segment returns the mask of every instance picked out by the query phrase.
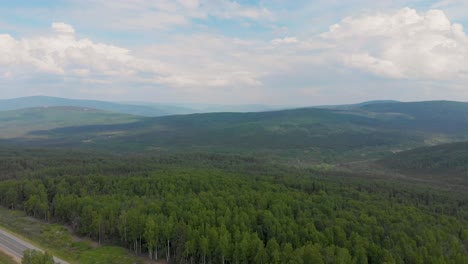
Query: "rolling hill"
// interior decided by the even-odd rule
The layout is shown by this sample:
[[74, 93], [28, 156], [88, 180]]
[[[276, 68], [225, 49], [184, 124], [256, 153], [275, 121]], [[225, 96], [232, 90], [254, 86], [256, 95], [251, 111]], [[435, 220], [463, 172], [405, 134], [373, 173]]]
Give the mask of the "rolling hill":
[[333, 105], [326, 105], [314, 106], [315, 108], [330, 109], [339, 109], [343, 110], [358, 109], [361, 107], [368, 105], [380, 104], [395, 103], [400, 103], [399, 101], [391, 100], [371, 100], [373, 101], [368, 101], [360, 103], [353, 104]]
[[279, 106], [274, 106], [258, 104], [238, 104], [240, 105], [233, 104], [229, 105], [217, 104], [186, 103], [185, 104], [177, 103], [169, 104], [159, 103], [137, 102], [124, 102], [122, 103], [133, 105], [139, 105], [162, 108], [163, 107], [176, 107], [180, 108], [184, 111], [173, 112], [179, 114], [204, 113], [229, 112], [259, 112], [276, 110], [283, 109], [291, 108], [293, 107]]
[[468, 192], [468, 141], [464, 141], [430, 146], [426, 146], [397, 152], [378, 159], [339, 163], [335, 168], [351, 172], [359, 177], [364, 178], [396, 180], [400, 182], [405, 182], [422, 183], [428, 186], [443, 188], [448, 189], [452, 191], [465, 193]]
[[181, 114], [204, 113], [223, 112], [257, 112], [282, 108], [263, 105], [248, 104], [246, 105], [233, 105], [211, 104], [169, 104], [161, 103], [139, 102], [112, 102], [93, 100], [67, 99], [63, 98], [44, 96], [33, 96], [10, 99], [0, 99], [0, 111], [5, 111], [41, 107], [70, 106], [96, 109], [118, 113], [135, 115], [153, 117]]
[[361, 107], [362, 110], [372, 112], [378, 114], [391, 114], [402, 115], [408, 117], [406, 120], [398, 120], [398, 122], [389, 122], [388, 125], [395, 128], [402, 129], [411, 129], [437, 132], [455, 134], [466, 134], [468, 131], [468, 103], [447, 101], [429, 101], [427, 102], [399, 103], [375, 104], [365, 105]]
[[76, 107], [40, 107], [0, 112], [0, 138], [29, 137], [28, 132], [35, 130], [44, 130], [70, 126], [79, 126], [97, 124], [107, 124], [128, 123], [140, 120], [140, 117], [130, 115], [118, 114], [95, 109]]
[[[145, 118], [130, 123], [118, 124], [100, 124], [84, 126], [75, 125], [68, 127], [39, 131], [32, 131], [30, 135], [48, 138], [34, 141], [15, 138], [15, 143], [22, 143], [59, 146], [74, 146], [133, 151], [149, 150], [168, 151], [212, 151], [217, 152], [252, 153], [264, 155], [286, 157], [297, 160], [332, 163], [337, 161], [367, 159], [383, 156], [393, 152], [416, 147], [453, 141], [466, 138], [468, 109], [467, 104], [454, 102], [420, 102], [416, 103], [389, 103], [365, 104], [357, 109], [347, 110], [307, 108], [277, 111], [252, 113], [220, 113], [198, 114]], [[433, 114], [437, 112], [446, 114]]]
[[419, 171], [420, 173], [436, 175], [453, 174], [459, 175], [463, 177], [468, 181], [468, 142], [454, 142], [456, 143], [443, 144], [435, 146], [419, 148], [398, 153], [379, 162], [393, 168], [403, 171]]
[[33, 96], [29, 97], [25, 97], [12, 99], [6, 99], [0, 100], [0, 111], [15, 110], [30, 108], [41, 107], [68, 106], [97, 109], [107, 111], [118, 113], [151, 117], [178, 114], [192, 113], [194, 110], [179, 106], [161, 105], [148, 105], [124, 104], [93, 100], [86, 100], [68, 99], [55, 97], [41, 96]]

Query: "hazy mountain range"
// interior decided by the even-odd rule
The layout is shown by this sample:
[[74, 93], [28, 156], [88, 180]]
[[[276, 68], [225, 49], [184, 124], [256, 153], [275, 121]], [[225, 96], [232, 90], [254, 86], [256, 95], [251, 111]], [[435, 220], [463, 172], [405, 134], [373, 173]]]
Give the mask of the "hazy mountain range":
[[[142, 105], [124, 105], [97, 101], [73, 100], [45, 97], [30, 97], [6, 101], [1, 108], [6, 109], [36, 106], [32, 108], [0, 112], [0, 137], [9, 142], [32, 145], [69, 146], [130, 151], [182, 151], [245, 152], [285, 157], [291, 159], [319, 162], [335, 162], [364, 159], [381, 156], [411, 148], [451, 142], [466, 139], [468, 132], [468, 103], [445, 101], [414, 102], [406, 103], [391, 101], [377, 101], [345, 106], [329, 106], [322, 108], [313, 107], [271, 111], [239, 113], [228, 112], [162, 116], [156, 117], [134, 116], [144, 109], [156, 113], [154, 106]], [[61, 103], [80, 105], [53, 107]], [[123, 112], [133, 113], [135, 115], [121, 114]], [[41, 102], [43, 107], [37, 108]]]
[[0, 100], [0, 111], [13, 110], [41, 107], [68, 106], [90, 108], [118, 113], [135, 115], [153, 117], [180, 114], [202, 113], [211, 112], [247, 112], [264, 111], [281, 108], [277, 107], [257, 104], [245, 105], [189, 104], [168, 104], [144, 102], [112, 102], [93, 100], [69, 99], [45, 96], [32, 96], [10, 99], [4, 99]]

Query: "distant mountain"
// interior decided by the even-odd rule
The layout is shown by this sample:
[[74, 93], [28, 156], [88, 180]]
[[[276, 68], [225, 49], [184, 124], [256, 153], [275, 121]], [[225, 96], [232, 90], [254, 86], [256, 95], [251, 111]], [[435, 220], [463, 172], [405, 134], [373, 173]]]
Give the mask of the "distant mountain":
[[186, 114], [199, 113], [226, 112], [257, 112], [277, 109], [280, 107], [275, 107], [263, 105], [229, 105], [207, 104], [172, 104], [141, 102], [110, 102], [94, 100], [90, 100], [68, 99], [55, 97], [41, 96], [34, 96], [11, 99], [4, 99], [0, 100], [0, 111], [16, 110], [37, 107], [68, 106], [91, 108], [118, 113], [152, 117]]
[[468, 103], [449, 101], [425, 101], [423, 102], [393, 103], [369, 104], [361, 106], [360, 109], [367, 112], [371, 112], [376, 114], [395, 115], [407, 118], [398, 119], [397, 121], [390, 119], [387, 125], [398, 129], [410, 129], [424, 131], [428, 131], [455, 134], [464, 134], [468, 133]]
[[399, 101], [391, 100], [374, 100], [372, 101], [368, 101], [360, 103], [354, 104], [333, 105], [328, 105], [314, 106], [314, 108], [331, 109], [339, 109], [343, 110], [350, 109], [354, 109], [369, 105], [383, 104], [394, 103], [400, 103]]
[[280, 106], [274, 106], [258, 104], [244, 104], [234, 105], [212, 104], [190, 103], [181, 104], [181, 103], [166, 104], [162, 103], [136, 102], [128, 101], [130, 102], [121, 102], [127, 104], [149, 106], [153, 107], [174, 108], [180, 114], [206, 113], [225, 112], [260, 112], [291, 108], [292, 107]]
[[[262, 155], [277, 155], [293, 159], [332, 163], [339, 160], [367, 159], [389, 154], [393, 151], [446, 142], [467, 138], [468, 128], [467, 115], [462, 115], [465, 103], [447, 102], [427, 102], [427, 108], [420, 103], [388, 103], [366, 104], [355, 109], [325, 109], [311, 108], [251, 113], [219, 113], [197, 114], [144, 118], [131, 123], [107, 125], [76, 126], [31, 132], [30, 135], [42, 137], [46, 139], [33, 142], [15, 139], [20, 143], [88, 147], [118, 150], [198, 151], [231, 152], [243, 153], [247, 152]], [[448, 115], [433, 115], [438, 108], [446, 109]]]
[[17, 110], [5, 111], [0, 111], [0, 138], [26, 137], [29, 132], [35, 130], [48, 130], [62, 127], [90, 125], [97, 124], [113, 124], [134, 122], [140, 120], [140, 117], [131, 115], [119, 114], [89, 108], [75, 107], [38, 107]]
[[228, 105], [206, 104], [189, 104], [187, 106], [198, 111], [198, 113], [204, 113], [227, 112], [260, 112], [276, 110], [290, 108], [290, 107], [273, 106], [257, 104], [250, 104], [232, 105]]
[[0, 100], [0, 111], [14, 110], [37, 107], [68, 106], [98, 109], [118, 113], [153, 117], [185, 113], [191, 112], [190, 110], [179, 108], [181, 107], [157, 106], [133, 105], [101, 101], [93, 100], [88, 100], [68, 99], [55, 97], [39, 96], [33, 96], [31, 97], [26, 97], [11, 99], [6, 99]]

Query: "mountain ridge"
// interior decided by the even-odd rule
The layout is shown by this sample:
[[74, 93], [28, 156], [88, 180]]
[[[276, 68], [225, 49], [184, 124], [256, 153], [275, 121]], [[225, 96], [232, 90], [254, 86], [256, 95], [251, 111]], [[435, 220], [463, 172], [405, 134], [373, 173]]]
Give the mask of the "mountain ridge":
[[[241, 152], [278, 154], [292, 158], [314, 160], [318, 162], [332, 163], [345, 157], [356, 159], [366, 159], [390, 154], [395, 151], [422, 146], [450, 142], [466, 138], [468, 109], [468, 103], [440, 102], [427, 102], [422, 113], [420, 103], [407, 103], [366, 105], [356, 109], [322, 109], [313, 107], [263, 112], [239, 113], [211, 113], [142, 118], [130, 123], [77, 125], [28, 132], [30, 137], [40, 137], [41, 141], [30, 141], [26, 139], [16, 138], [15, 143], [27, 142], [31, 144], [86, 147], [110, 149], [115, 151], [126, 150], [138, 151], [154, 149], [169, 151], [188, 151]], [[438, 108], [449, 110], [450, 118], [440, 115], [434, 115]], [[399, 104], [407, 106], [399, 110]]]
[[78, 99], [73, 99], [48, 96], [30, 96], [24, 97], [5, 99], [0, 99], [0, 111], [18, 110], [28, 108], [50, 106], [48, 107], [59, 106], [65, 106], [86, 107], [118, 113], [144, 116], [149, 117], [154, 117], [171, 115], [199, 113], [226, 112], [253, 112], [266, 111], [276, 109], [283, 109], [280, 107], [276, 107], [264, 105], [256, 104], [228, 105], [214, 104], [171, 104], [163, 103], [141, 102], [114, 102], [98, 100]]
[[134, 122], [142, 117], [132, 115], [122, 114], [107, 111], [84, 107], [66, 106], [48, 106], [46, 107], [38, 107], [15, 110], [4, 111], [0, 111], [0, 138], [12, 138], [26, 136], [30, 131], [37, 130], [44, 130], [70, 126], [79, 126], [97, 124], [110, 124]]

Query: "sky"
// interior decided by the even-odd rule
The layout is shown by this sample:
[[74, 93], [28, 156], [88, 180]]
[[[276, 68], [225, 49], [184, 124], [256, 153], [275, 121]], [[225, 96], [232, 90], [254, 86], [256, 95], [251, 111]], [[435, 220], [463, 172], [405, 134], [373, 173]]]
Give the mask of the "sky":
[[277, 105], [310, 105], [339, 104], [388, 99], [404, 101], [443, 100], [468, 101], [468, 1], [463, 0], [272, 0], [43, 0], [0, 0], [0, 98], [10, 98], [38, 95], [114, 101], [142, 101], [168, 103], [264, 104]]

